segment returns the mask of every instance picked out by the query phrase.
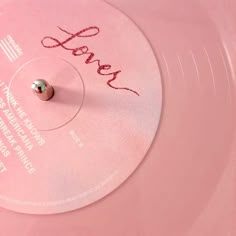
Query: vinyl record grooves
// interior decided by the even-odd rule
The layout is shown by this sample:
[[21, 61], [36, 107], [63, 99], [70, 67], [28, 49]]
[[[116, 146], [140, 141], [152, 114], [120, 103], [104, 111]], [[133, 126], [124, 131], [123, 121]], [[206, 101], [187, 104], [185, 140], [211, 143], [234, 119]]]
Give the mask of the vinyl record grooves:
[[[232, 199], [235, 185], [230, 183], [234, 169], [230, 168], [235, 150], [235, 34], [236, 26], [232, 8], [236, 6], [232, 1], [214, 3], [210, 1], [159, 0], [154, 2], [113, 0], [108, 2], [97, 0], [90, 1], [60, 0], [41, 1], [21, 0], [3, 4], [0, 15], [0, 154], [0, 227], [4, 236], [55, 235], [115, 236], [198, 235], [206, 236], [233, 235]], [[55, 94], [49, 101], [42, 101], [31, 92], [31, 84], [38, 79], [43, 79], [53, 86]], [[223, 213], [227, 219], [227, 224], [218, 220]], [[220, 208], [226, 201], [228, 207]], [[227, 186], [227, 190], [220, 190]]]

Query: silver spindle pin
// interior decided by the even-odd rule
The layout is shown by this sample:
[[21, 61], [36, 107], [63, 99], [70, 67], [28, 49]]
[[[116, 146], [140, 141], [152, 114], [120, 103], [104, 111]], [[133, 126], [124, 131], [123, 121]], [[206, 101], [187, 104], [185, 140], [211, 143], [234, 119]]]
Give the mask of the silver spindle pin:
[[39, 79], [34, 81], [31, 87], [33, 92], [39, 99], [43, 101], [47, 101], [51, 99], [54, 95], [54, 90], [52, 86], [46, 81], [42, 79]]

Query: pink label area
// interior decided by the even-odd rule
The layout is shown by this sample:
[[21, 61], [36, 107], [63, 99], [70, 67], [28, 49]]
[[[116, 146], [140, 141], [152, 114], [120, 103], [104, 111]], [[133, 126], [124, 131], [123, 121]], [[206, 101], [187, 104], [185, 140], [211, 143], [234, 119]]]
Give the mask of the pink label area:
[[[8, 6], [5, 13], [1, 18], [1, 37], [3, 36], [5, 44], [1, 44], [0, 53], [0, 154], [0, 206], [18, 212], [34, 214], [50, 214], [67, 212], [81, 208], [97, 201], [113, 191], [125, 181], [137, 168], [148, 152], [156, 134], [160, 119], [162, 104], [162, 92], [161, 77], [155, 56], [147, 40], [134, 23], [118, 10], [101, 1], [73, 1], [67, 6], [64, 1], [51, 0], [42, 2], [26, 0]], [[37, 79], [44, 79], [54, 87], [55, 95], [52, 100], [45, 102], [39, 100], [31, 91], [31, 84]]]

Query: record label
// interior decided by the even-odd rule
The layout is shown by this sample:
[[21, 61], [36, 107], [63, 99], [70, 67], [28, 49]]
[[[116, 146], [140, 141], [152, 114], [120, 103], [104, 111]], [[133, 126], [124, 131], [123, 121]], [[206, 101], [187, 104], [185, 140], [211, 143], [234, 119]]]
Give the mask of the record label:
[[[72, 1], [68, 5], [66, 0], [34, 1], [27, 0], [23, 3], [16, 2], [5, 7], [0, 23], [0, 126], [0, 206], [18, 212], [34, 214], [51, 214], [67, 212], [86, 206], [102, 198], [113, 191], [131, 175], [144, 158], [150, 148], [156, 134], [160, 119], [162, 104], [162, 94], [161, 77], [156, 58], [146, 38], [133, 22], [121, 12], [103, 1], [95, 1], [91, 3], [86, 0]], [[55, 91], [54, 97], [48, 101], [42, 101], [31, 92], [31, 84], [38, 79], [44, 79], [52, 85]]]

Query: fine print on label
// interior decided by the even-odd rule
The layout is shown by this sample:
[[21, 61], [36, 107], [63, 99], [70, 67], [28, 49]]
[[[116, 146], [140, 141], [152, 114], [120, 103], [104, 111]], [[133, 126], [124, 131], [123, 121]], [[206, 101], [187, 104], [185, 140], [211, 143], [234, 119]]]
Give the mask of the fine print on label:
[[72, 138], [72, 139], [75, 143], [76, 144], [80, 147], [78, 148], [83, 148], [84, 146], [84, 144], [74, 130], [71, 130], [69, 133]]
[[11, 93], [8, 86], [0, 80], [0, 134], [1, 139], [0, 140], [0, 174], [7, 172], [11, 168], [7, 166], [7, 162], [9, 158], [16, 158], [15, 161], [20, 162], [29, 175], [36, 174], [36, 169], [32, 162], [28, 157], [28, 153], [32, 152], [36, 145], [41, 146], [45, 145], [45, 140], [34, 126], [27, 114], [23, 109], [18, 102]]
[[23, 55], [23, 52], [19, 45], [17, 44], [11, 35], [7, 35], [5, 38], [1, 39], [0, 40], [0, 48], [6, 56], [10, 61], [12, 63], [17, 60], [17, 59]]
[[0, 174], [1, 174], [7, 171], [7, 169], [2, 161], [1, 163], [0, 161]]

